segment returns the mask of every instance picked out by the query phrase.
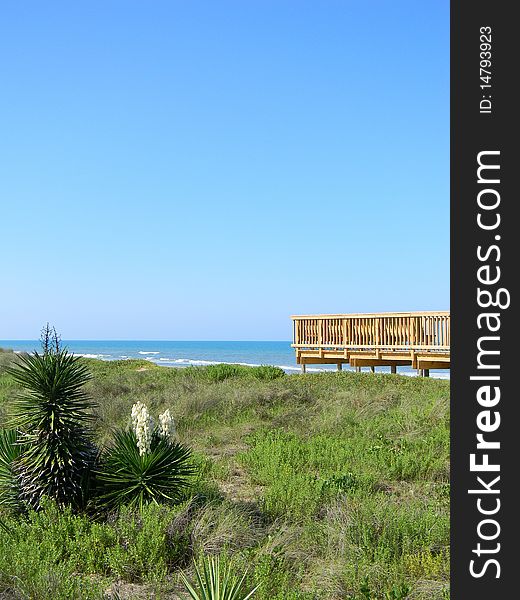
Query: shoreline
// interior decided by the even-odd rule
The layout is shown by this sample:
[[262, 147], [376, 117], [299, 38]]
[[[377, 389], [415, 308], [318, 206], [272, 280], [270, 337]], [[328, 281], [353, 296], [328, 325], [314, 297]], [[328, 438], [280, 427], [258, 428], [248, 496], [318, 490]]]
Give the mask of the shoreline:
[[[202, 367], [221, 364], [254, 367], [269, 365], [280, 368], [288, 375], [301, 374], [301, 367], [296, 363], [293, 350], [289, 342], [269, 341], [256, 342], [164, 341], [106, 341], [102, 340], [86, 341], [64, 340], [64, 344], [72, 354], [89, 359], [111, 362], [119, 360], [142, 360], [157, 366], [172, 368]], [[33, 351], [39, 347], [38, 340], [0, 340], [0, 347], [8, 348], [16, 353]], [[335, 365], [307, 366], [307, 373], [323, 373], [336, 372]], [[450, 371], [440, 370], [430, 372], [431, 378], [446, 380], [450, 380]], [[398, 374], [408, 377], [417, 377], [416, 371], [408, 366], [398, 367]], [[390, 367], [377, 367], [376, 374], [390, 374]], [[354, 372], [353, 368], [344, 365], [344, 372]]]

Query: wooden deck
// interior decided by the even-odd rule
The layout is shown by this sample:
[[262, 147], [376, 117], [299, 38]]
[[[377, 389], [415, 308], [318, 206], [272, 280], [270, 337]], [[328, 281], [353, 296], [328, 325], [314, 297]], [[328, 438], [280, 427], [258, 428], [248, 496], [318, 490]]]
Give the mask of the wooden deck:
[[397, 367], [407, 365], [417, 369], [419, 374], [428, 376], [430, 369], [450, 369], [450, 313], [446, 311], [435, 312], [379, 313], [367, 314], [293, 315], [293, 343], [296, 353], [296, 360], [304, 373], [307, 364], [336, 364], [341, 371], [342, 364], [348, 364], [360, 371], [362, 367], [370, 367], [373, 372], [377, 366], [390, 366], [393, 373], [397, 372]]

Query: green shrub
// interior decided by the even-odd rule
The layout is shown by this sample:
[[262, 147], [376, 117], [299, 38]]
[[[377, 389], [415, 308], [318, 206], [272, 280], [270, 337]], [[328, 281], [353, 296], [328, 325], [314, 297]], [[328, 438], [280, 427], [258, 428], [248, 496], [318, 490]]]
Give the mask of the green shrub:
[[272, 366], [268, 365], [260, 365], [262, 366], [252, 368], [251, 373], [253, 377], [260, 380], [271, 381], [285, 376], [285, 371], [279, 367]]
[[240, 459], [250, 470], [255, 480], [266, 486], [263, 502], [265, 510], [274, 517], [280, 516], [296, 518], [303, 518], [315, 515], [322, 504], [341, 493], [352, 494], [360, 490], [369, 490], [376, 480], [368, 474], [358, 475], [353, 470], [353, 466], [358, 467], [356, 455], [357, 447], [353, 440], [330, 435], [318, 435], [308, 438], [304, 438], [296, 434], [279, 430], [261, 431], [250, 438], [251, 448], [240, 455]]
[[83, 506], [88, 501], [90, 474], [97, 457], [97, 450], [92, 441], [89, 427], [92, 422], [91, 410], [94, 406], [82, 388], [90, 378], [90, 373], [79, 357], [75, 357], [59, 347], [58, 339], [55, 335], [55, 347], [50, 346], [48, 336], [44, 342], [43, 354], [20, 355], [15, 366], [6, 370], [23, 391], [13, 404], [13, 426], [21, 432], [26, 449], [16, 461], [15, 469], [19, 484], [21, 498], [31, 506], [38, 507], [41, 499], [44, 495], [52, 497], [61, 505]]
[[449, 530], [449, 520], [447, 515], [441, 515], [438, 510], [419, 501], [410, 501], [405, 505], [397, 501], [385, 499], [384, 495], [373, 495], [375, 496], [361, 498], [348, 506], [348, 522], [345, 518], [343, 533], [346, 541], [357, 548], [368, 560], [389, 563], [394, 560], [400, 560], [406, 555], [425, 549], [440, 547], [445, 544]]
[[256, 559], [254, 571], [254, 578], [258, 585], [258, 591], [257, 596], [263, 600], [312, 600], [315, 598], [314, 594], [304, 593], [295, 589], [299, 578], [294, 565], [288, 565], [283, 555], [279, 553], [271, 554], [263, 554]]
[[183, 374], [198, 379], [215, 383], [224, 381], [233, 378], [251, 378], [261, 380], [270, 381], [285, 376], [283, 369], [274, 366], [264, 365], [256, 367], [251, 367], [243, 365], [222, 363], [222, 364], [203, 366], [190, 366], [183, 370]]
[[163, 582], [170, 571], [178, 565], [185, 563], [189, 554], [189, 534], [182, 531], [170, 532], [170, 525], [176, 516], [176, 512], [168, 507], [149, 505], [138, 511], [126, 507], [105, 521], [96, 522], [85, 515], [73, 513], [70, 507], [61, 508], [50, 499], [44, 498], [39, 511], [30, 510], [25, 517], [10, 516], [5, 519], [8, 530], [0, 536], [0, 595], [3, 590], [9, 588], [19, 591], [23, 597], [36, 598], [102, 598], [103, 583], [108, 577], [130, 582]]
[[[395, 584], [390, 590], [385, 591], [382, 600], [405, 600], [408, 598], [410, 591], [408, 584], [404, 583]], [[360, 596], [350, 596], [351, 600], [378, 600], [382, 597], [377, 592], [373, 592], [370, 586], [368, 577], [366, 577], [360, 587]]]
[[170, 509], [152, 504], [137, 510], [125, 507], [120, 510], [115, 521], [103, 527], [115, 536], [115, 542], [105, 549], [104, 557], [108, 573], [129, 582], [149, 581], [147, 582], [163, 581], [171, 570], [180, 564], [185, 563], [190, 552], [189, 547], [189, 537], [187, 532], [176, 531], [173, 535], [169, 530], [173, 515]]
[[178, 502], [182, 499], [190, 483], [190, 477], [195, 474], [191, 458], [191, 451], [185, 446], [177, 442], [164, 439], [155, 432], [152, 438], [150, 451], [143, 454], [139, 452], [135, 431], [115, 431], [113, 444], [103, 453], [97, 473], [98, 491], [99, 496], [98, 501], [101, 506], [108, 509], [120, 507], [124, 505], [142, 507], [147, 503]]
[[[87, 518], [73, 516], [69, 509], [59, 510], [56, 504], [42, 499], [40, 512], [29, 511], [28, 517], [6, 517], [5, 522], [9, 532], [0, 536], [0, 594], [5, 591], [7, 597], [43, 600], [50, 598], [58, 600], [100, 600], [103, 596], [103, 582], [92, 578], [82, 571], [75, 568], [76, 559], [73, 554], [76, 548], [81, 547], [75, 540], [86, 540], [85, 534], [89, 526]], [[97, 551], [102, 553], [102, 547]]]

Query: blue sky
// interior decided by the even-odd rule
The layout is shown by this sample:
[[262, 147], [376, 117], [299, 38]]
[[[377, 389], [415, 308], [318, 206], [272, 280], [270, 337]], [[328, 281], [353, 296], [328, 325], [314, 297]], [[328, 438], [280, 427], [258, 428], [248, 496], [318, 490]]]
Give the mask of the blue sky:
[[0, 225], [2, 248], [0, 310], [0, 340], [37, 338], [42, 324], [51, 321], [66, 339], [290, 339], [289, 314], [449, 309], [449, 2], [299, 0], [175, 1], [101, 0], [54, 2], [3, 1], [0, 25], [0, 133]]

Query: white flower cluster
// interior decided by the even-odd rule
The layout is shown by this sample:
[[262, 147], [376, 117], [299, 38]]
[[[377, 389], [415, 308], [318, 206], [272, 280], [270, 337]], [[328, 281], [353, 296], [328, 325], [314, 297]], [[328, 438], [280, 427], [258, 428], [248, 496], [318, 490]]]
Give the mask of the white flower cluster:
[[[139, 401], [133, 405], [131, 415], [133, 427], [136, 435], [140, 456], [150, 452], [152, 436], [154, 429], [154, 423], [146, 405]], [[175, 426], [173, 418], [170, 413], [169, 408], [165, 412], [159, 415], [159, 435], [168, 441], [173, 441], [175, 434]]]
[[170, 413], [169, 408], [165, 412], [159, 415], [159, 432], [161, 436], [167, 440], [173, 441], [175, 434], [175, 426], [173, 418]]
[[143, 455], [150, 452], [150, 448], [153, 429], [153, 421], [145, 404], [141, 402], [138, 402], [133, 405], [131, 414], [133, 427], [136, 433], [137, 443], [140, 455]]

